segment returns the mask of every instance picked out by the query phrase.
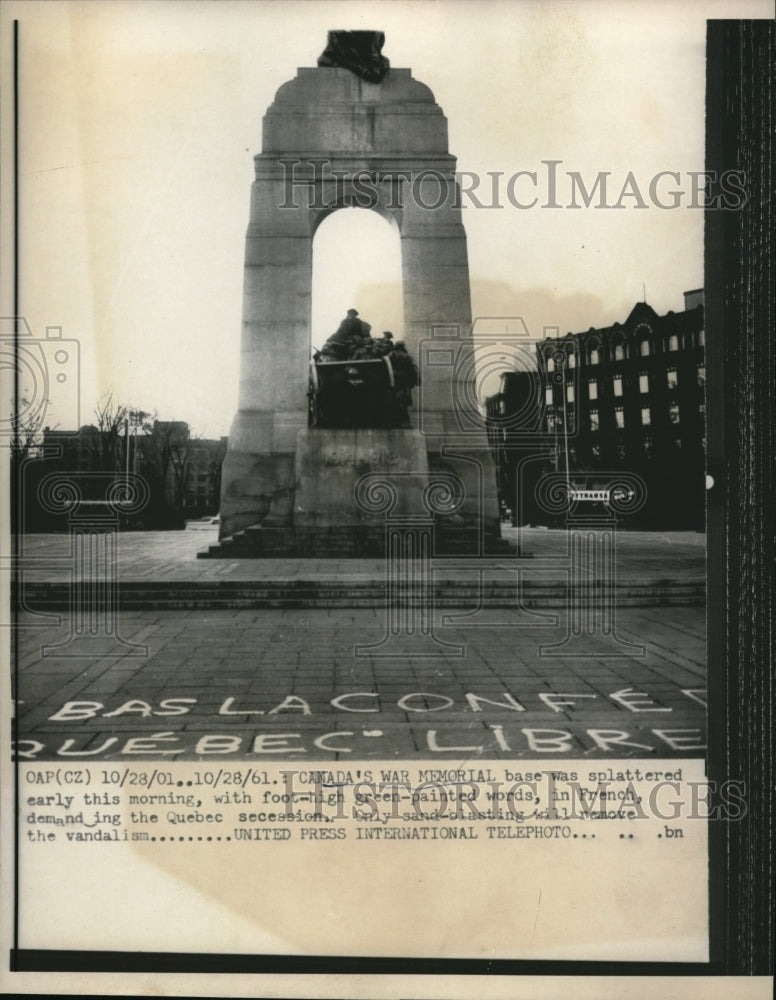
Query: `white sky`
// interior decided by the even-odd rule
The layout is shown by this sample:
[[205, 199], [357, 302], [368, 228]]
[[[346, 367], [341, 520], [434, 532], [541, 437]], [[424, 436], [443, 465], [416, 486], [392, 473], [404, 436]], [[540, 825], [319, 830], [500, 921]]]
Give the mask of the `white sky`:
[[[611, 188], [617, 193], [630, 169], [644, 193], [657, 170], [679, 171], [681, 190], [690, 191], [687, 171], [703, 169], [705, 17], [771, 16], [771, 2], [554, 2], [465, 0], [316, 2], [305, 0], [107, 0], [53, 3], [6, 0], [2, 14], [6, 96], [11, 17], [20, 18], [20, 142], [21, 311], [37, 337], [53, 324], [82, 345], [82, 423], [104, 391], [166, 419], [184, 419], [207, 437], [227, 433], [236, 408], [244, 242], [254, 155], [260, 151], [261, 120], [278, 87], [303, 66], [314, 66], [331, 28], [384, 30], [386, 57], [431, 87], [448, 120], [450, 147], [462, 171], [488, 172], [544, 171], [541, 160], [556, 159], [591, 183], [599, 170], [612, 171]], [[516, 209], [509, 204], [497, 211], [469, 207], [464, 212], [475, 315], [523, 315], [535, 337], [548, 325], [574, 331], [625, 318], [642, 293], [658, 312], [683, 309], [683, 291], [703, 285], [701, 210]], [[333, 280], [322, 269], [340, 240], [335, 230], [346, 221], [342, 212], [324, 224], [316, 240], [316, 277], [331, 293], [315, 303], [313, 342], [319, 343], [352, 304], [379, 330], [400, 325], [390, 286], [398, 280], [398, 246], [389, 228], [376, 216], [369, 222], [388, 239], [377, 246], [351, 228], [348, 242], [359, 246], [355, 276], [340, 257]], [[5, 254], [4, 301], [9, 302], [8, 258]], [[8, 226], [10, 198], [5, 190], [2, 213]], [[558, 201], [568, 200], [568, 182], [559, 186]], [[2, 139], [9, 155], [8, 114]]]

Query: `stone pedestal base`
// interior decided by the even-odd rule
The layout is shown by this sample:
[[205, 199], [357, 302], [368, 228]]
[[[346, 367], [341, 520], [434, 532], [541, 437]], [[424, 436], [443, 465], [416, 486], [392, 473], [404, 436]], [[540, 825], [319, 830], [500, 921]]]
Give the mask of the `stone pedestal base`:
[[[377, 528], [383, 533], [387, 511], [393, 516], [428, 516], [423, 501], [423, 491], [428, 485], [429, 467], [424, 437], [415, 429], [311, 429], [301, 431], [297, 436], [296, 470], [297, 485], [294, 503], [293, 523], [295, 529], [303, 532], [315, 529], [326, 531], [332, 528]], [[380, 491], [380, 497], [373, 499], [374, 491]], [[385, 507], [380, 509], [384, 493]]]
[[[426, 437], [415, 429], [303, 429], [297, 433], [295, 458], [280, 462], [280, 456], [242, 456], [246, 488], [257, 481], [256, 469], [268, 463], [273, 467], [274, 500], [252, 523], [229, 531], [230, 518], [223, 518], [228, 535], [209, 551], [208, 557], [275, 557], [350, 558], [385, 555], [388, 525], [434, 524], [428, 556], [455, 553], [476, 555], [500, 551], [498, 521], [488, 491], [483, 488], [481, 467], [475, 456], [428, 454]], [[232, 497], [234, 508], [241, 503], [260, 511], [256, 496]], [[242, 477], [232, 475], [230, 481], [236, 489]]]

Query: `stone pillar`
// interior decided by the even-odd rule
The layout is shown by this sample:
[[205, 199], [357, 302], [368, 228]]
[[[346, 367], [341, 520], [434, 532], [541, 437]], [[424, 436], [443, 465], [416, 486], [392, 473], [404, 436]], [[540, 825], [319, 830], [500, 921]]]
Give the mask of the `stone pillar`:
[[222, 476], [221, 536], [255, 523], [288, 528], [292, 523], [296, 435], [307, 423], [306, 375], [310, 357], [310, 333], [312, 262], [312, 245], [307, 214], [283, 210], [284, 187], [281, 167], [257, 156], [256, 175], [251, 194], [251, 216], [246, 238], [239, 394], [239, 408], [231, 427]]

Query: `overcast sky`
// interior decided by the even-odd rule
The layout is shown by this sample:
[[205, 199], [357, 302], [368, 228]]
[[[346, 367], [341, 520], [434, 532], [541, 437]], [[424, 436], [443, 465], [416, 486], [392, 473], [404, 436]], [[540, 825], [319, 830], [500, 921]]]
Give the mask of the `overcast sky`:
[[[303, 66], [315, 66], [331, 28], [384, 30], [386, 57], [431, 87], [448, 120], [450, 148], [461, 171], [501, 172], [501, 209], [465, 207], [474, 315], [522, 315], [537, 338], [545, 325], [575, 331], [625, 318], [642, 293], [658, 312], [683, 309], [683, 291], [702, 286], [702, 211], [689, 208], [692, 171], [703, 170], [705, 17], [770, 15], [770, 2], [472, 2], [373, 2], [100, 0], [96, 2], [4, 3], [3, 57], [10, 51], [10, 17], [20, 18], [20, 142], [21, 310], [37, 337], [51, 324], [81, 343], [82, 422], [87, 422], [99, 396], [106, 392], [167, 419], [185, 419], [208, 437], [227, 433], [236, 408], [244, 244], [254, 155], [261, 151], [261, 120], [278, 87]], [[315, 243], [316, 286], [329, 290], [315, 299], [313, 341], [319, 343], [354, 303], [376, 328], [398, 327], [398, 239], [379, 217], [369, 214], [363, 230], [339, 212], [322, 226]], [[558, 202], [570, 200], [566, 171], [578, 171], [589, 186], [599, 171], [610, 171], [610, 201], [615, 201], [631, 170], [648, 207], [626, 198], [623, 210], [515, 208], [505, 196], [506, 180], [518, 170], [537, 171], [539, 199], [546, 197], [544, 160], [560, 160]], [[678, 171], [681, 181], [662, 184], [658, 192], [684, 191], [681, 208], [661, 210], [649, 199], [649, 184], [657, 171]], [[345, 225], [349, 246], [359, 246], [354, 273], [340, 253]], [[2, 288], [8, 303], [8, 268]], [[527, 202], [528, 187], [515, 189]]]

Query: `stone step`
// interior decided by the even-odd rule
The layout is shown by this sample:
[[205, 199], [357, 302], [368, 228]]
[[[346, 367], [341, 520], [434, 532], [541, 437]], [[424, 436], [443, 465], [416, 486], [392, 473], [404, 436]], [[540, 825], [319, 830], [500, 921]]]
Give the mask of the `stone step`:
[[[198, 559], [271, 558], [356, 558], [385, 557], [385, 530], [383, 526], [369, 527], [327, 528], [323, 530], [275, 529], [256, 526], [247, 528], [199, 553]], [[474, 533], [464, 530], [447, 529], [437, 532], [434, 538], [434, 555], [471, 555], [479, 551], [479, 539]], [[486, 555], [515, 555], [515, 543], [499, 538], [487, 538], [485, 547]]]
[[[116, 598], [122, 609], [291, 608], [345, 608], [380, 607], [385, 605], [387, 588], [384, 580], [341, 577], [337, 579], [284, 579], [253, 581], [126, 582], [118, 583]], [[617, 606], [700, 605], [705, 604], [705, 584], [703, 580], [677, 581], [662, 580], [653, 582], [621, 581], [614, 590], [596, 583], [578, 590], [570, 604], [580, 606], [611, 593]], [[433, 593], [434, 606], [446, 609], [513, 608], [518, 607], [514, 582], [488, 581], [480, 588], [469, 580], [436, 581]], [[48, 582], [27, 582], [24, 586], [24, 611], [64, 611], [70, 609], [71, 591], [67, 584]], [[525, 582], [520, 589], [520, 607], [562, 609], [570, 605], [567, 587], [562, 581], [550, 582]], [[419, 587], [406, 584], [399, 589], [399, 597], [416, 600], [421, 594]], [[92, 606], [105, 607], [98, 593]]]

